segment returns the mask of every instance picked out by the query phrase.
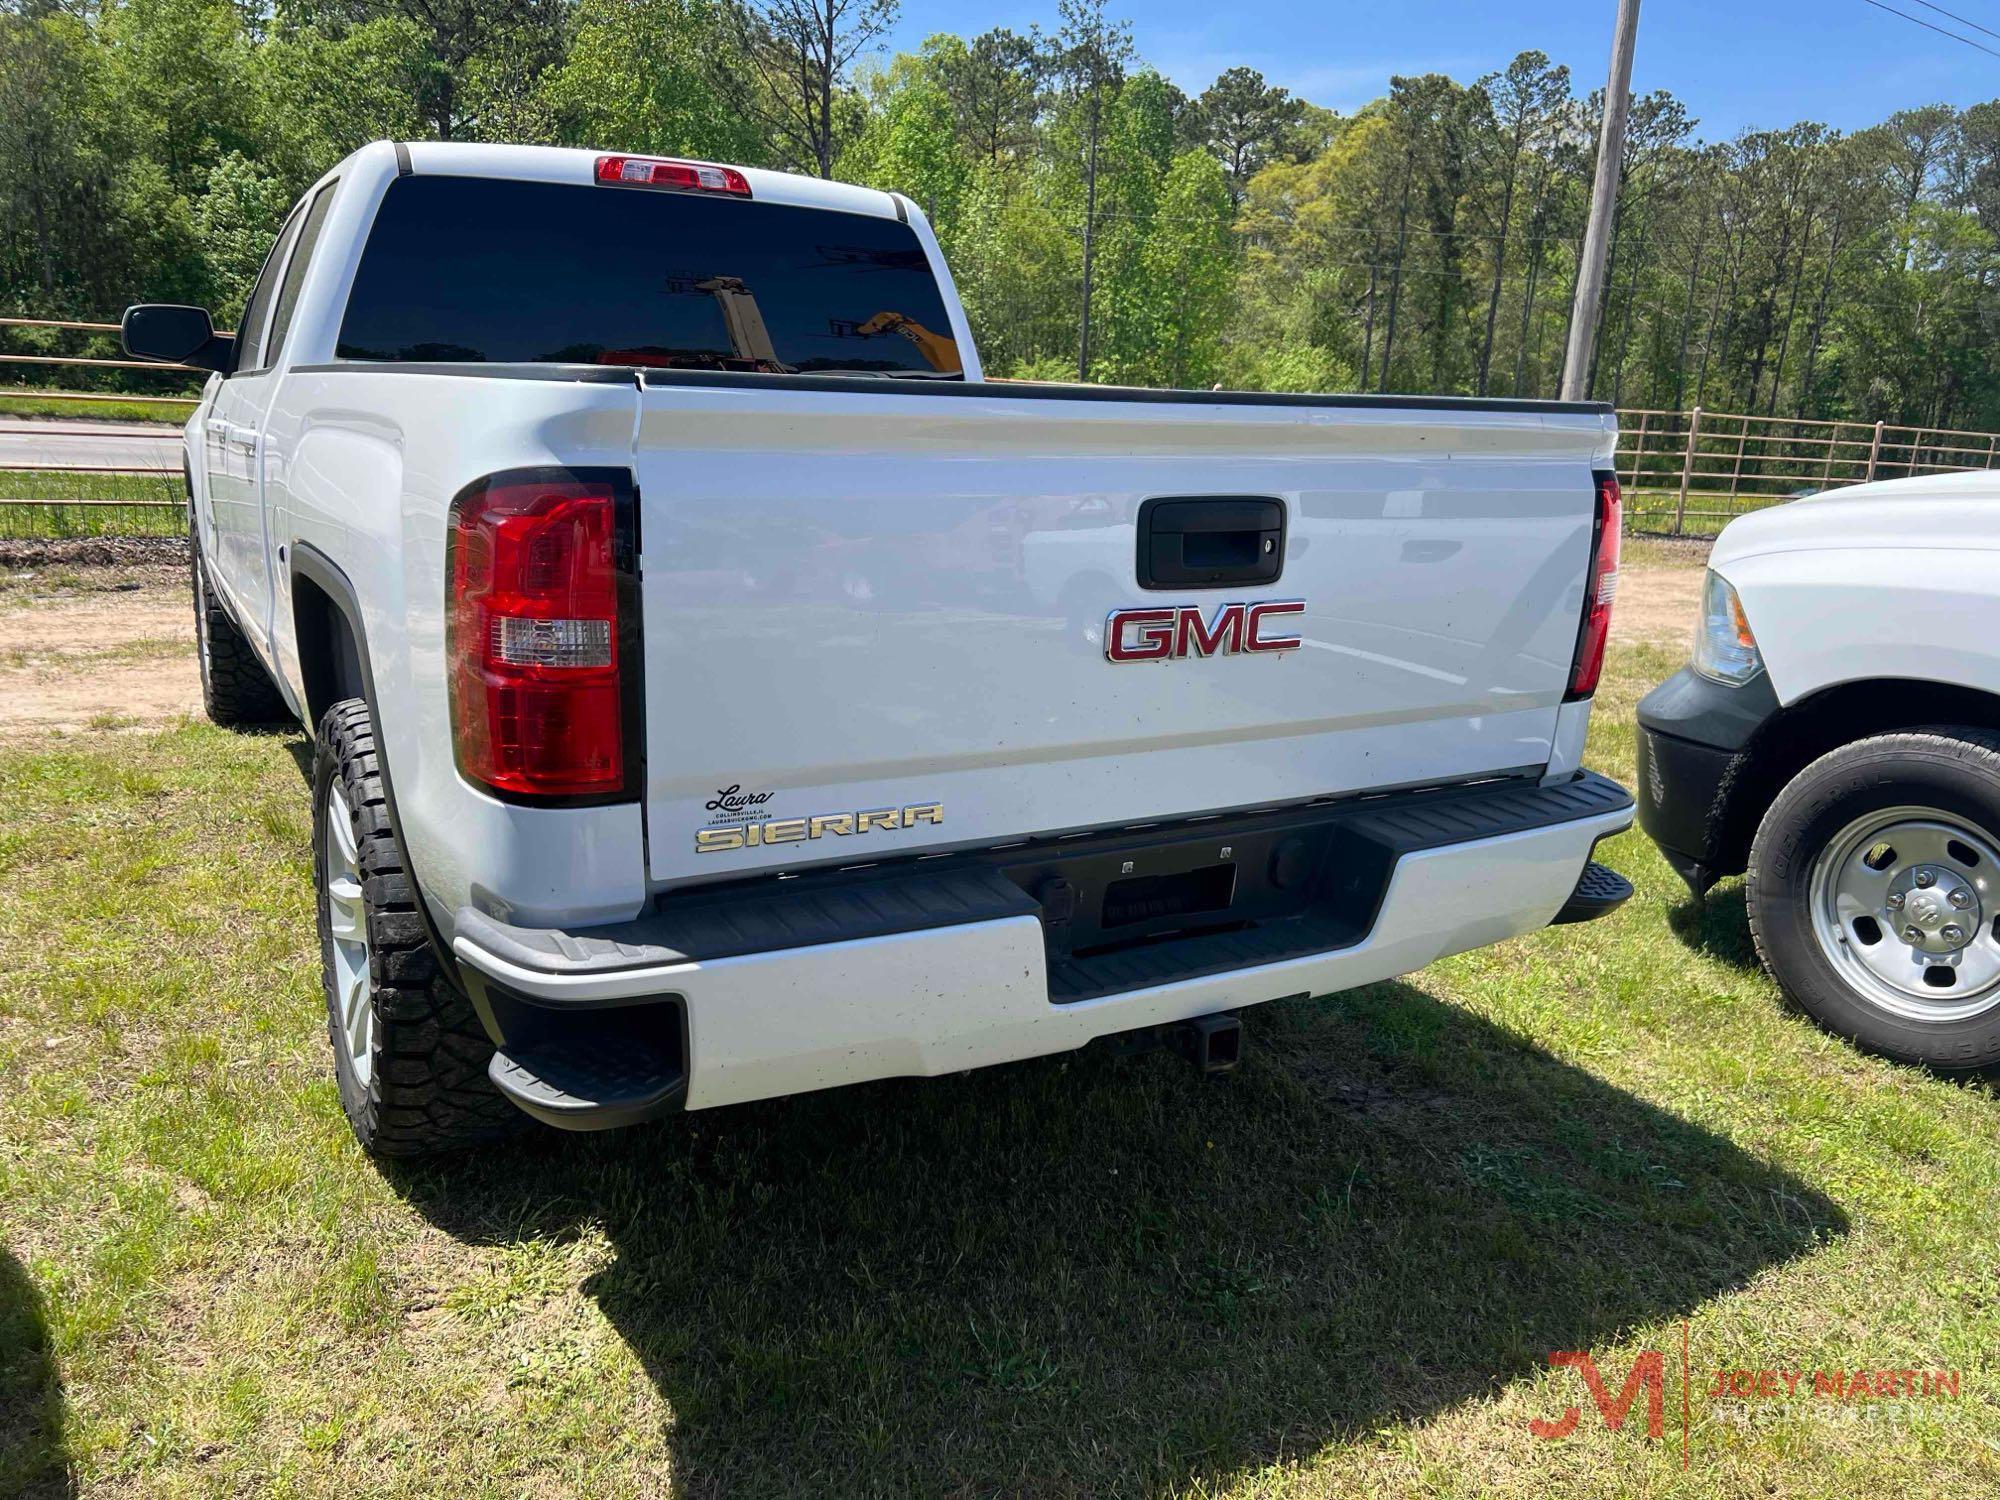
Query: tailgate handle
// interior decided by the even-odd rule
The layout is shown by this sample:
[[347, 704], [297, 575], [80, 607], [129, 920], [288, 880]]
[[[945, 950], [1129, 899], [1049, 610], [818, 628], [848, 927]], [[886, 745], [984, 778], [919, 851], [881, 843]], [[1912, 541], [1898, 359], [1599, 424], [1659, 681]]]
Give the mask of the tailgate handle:
[[1137, 579], [1142, 589], [1212, 588], [1273, 583], [1280, 577], [1284, 561], [1286, 517], [1284, 502], [1275, 498], [1251, 496], [1151, 497], [1140, 505], [1137, 529]]

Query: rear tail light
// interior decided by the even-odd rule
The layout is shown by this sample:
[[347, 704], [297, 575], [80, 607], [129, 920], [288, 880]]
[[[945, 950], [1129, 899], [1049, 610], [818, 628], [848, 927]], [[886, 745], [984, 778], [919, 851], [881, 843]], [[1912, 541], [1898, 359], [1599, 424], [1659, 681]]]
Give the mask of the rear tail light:
[[460, 774], [507, 799], [614, 800], [635, 794], [637, 662], [629, 659], [637, 636], [632, 584], [633, 526], [629, 481], [618, 472], [556, 470], [504, 472], [471, 485], [453, 501], [447, 538], [447, 652], [455, 755]]
[[1598, 472], [1596, 477], [1596, 508], [1590, 566], [1586, 586], [1582, 622], [1566, 697], [1573, 700], [1593, 695], [1601, 675], [1619, 572], [1622, 523], [1622, 503], [1619, 482], [1612, 472]]
[[599, 184], [660, 188], [677, 191], [712, 193], [748, 198], [752, 195], [750, 186], [741, 172], [733, 168], [704, 163], [617, 155], [598, 157], [595, 164], [595, 178]]

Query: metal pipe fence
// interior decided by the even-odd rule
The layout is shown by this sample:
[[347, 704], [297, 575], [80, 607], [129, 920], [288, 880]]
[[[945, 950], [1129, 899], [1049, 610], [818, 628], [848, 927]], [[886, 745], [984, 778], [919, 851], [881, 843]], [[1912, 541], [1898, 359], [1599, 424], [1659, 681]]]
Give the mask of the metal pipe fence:
[[[0, 409], [0, 537], [172, 535], [183, 531], [185, 502], [179, 435], [172, 425], [107, 424], [96, 420], [85, 426], [12, 418]], [[27, 398], [36, 414], [98, 418], [113, 404], [140, 405], [142, 417], [163, 416], [176, 420], [198, 402], [188, 387], [207, 373], [190, 367], [124, 359], [116, 323], [61, 319], [0, 317], [0, 366], [18, 368], [23, 379], [103, 380], [114, 388], [133, 383], [125, 371], [147, 371], [152, 389], [48, 389], [38, 385], [0, 385], [0, 397]]]
[[[173, 427], [92, 422], [85, 426], [14, 418], [0, 410], [0, 537], [51, 537], [178, 534], [183, 528], [185, 503], [179, 437]], [[18, 368], [23, 378], [40, 380], [62, 371], [67, 379], [88, 381], [99, 374], [115, 385], [132, 383], [124, 371], [147, 371], [170, 390], [70, 389], [0, 385], [0, 397], [28, 398], [37, 413], [96, 417], [114, 403], [141, 403], [156, 414], [175, 415], [197, 404], [188, 382], [205, 371], [122, 358], [117, 324], [78, 320], [0, 317], [0, 366]]]
[[1711, 535], [1736, 516], [1811, 493], [1879, 479], [1995, 468], [2000, 458], [2000, 433], [1856, 421], [1765, 417], [1708, 411], [1699, 407], [1686, 412], [1621, 408], [1616, 467], [1626, 498], [1625, 512], [1630, 530], [1670, 535]]
[[[0, 365], [32, 367], [39, 366], [85, 370], [143, 370], [185, 386], [187, 376], [205, 377], [206, 372], [184, 365], [126, 359], [117, 341], [120, 324], [77, 320], [0, 317], [0, 336], [15, 342], [14, 330], [27, 330], [28, 347], [0, 349]], [[75, 399], [168, 401], [192, 406], [197, 398], [182, 393], [112, 392], [54, 392]], [[71, 352], [58, 352], [57, 344], [71, 344]], [[81, 340], [61, 336], [84, 334]], [[80, 343], [84, 352], [75, 352], [74, 346]]]
[[[1628, 530], [1679, 537], [1711, 535], [1736, 516], [1809, 493], [1884, 478], [2000, 467], [2000, 433], [1856, 421], [1767, 417], [1696, 409], [1620, 409], [1615, 465], [1624, 491]], [[129, 429], [109, 442], [97, 431], [63, 431], [39, 425], [0, 429], [0, 536], [19, 535], [24, 524], [98, 532], [113, 526], [176, 527], [183, 501], [178, 440], [170, 427], [160, 430], [155, 447], [141, 430]], [[188, 367], [119, 359], [98, 353], [60, 354], [45, 348], [30, 352], [0, 351], [0, 364], [110, 370], [143, 369], [172, 378], [204, 374]], [[192, 407], [196, 396], [115, 391], [52, 391], [20, 386], [15, 393], [57, 404], [79, 403], [78, 416], [90, 415], [90, 403], [131, 402]], [[0, 330], [24, 330], [33, 339], [85, 334], [100, 348], [117, 323], [0, 317]], [[7, 434], [32, 433], [40, 450], [23, 460]]]

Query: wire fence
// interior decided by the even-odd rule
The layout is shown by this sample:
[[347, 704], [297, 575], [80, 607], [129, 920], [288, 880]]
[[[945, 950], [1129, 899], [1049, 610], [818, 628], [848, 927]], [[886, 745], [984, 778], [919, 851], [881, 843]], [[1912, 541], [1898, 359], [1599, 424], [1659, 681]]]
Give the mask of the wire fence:
[[1629, 530], [1674, 536], [1711, 535], [1736, 516], [1801, 496], [1873, 480], [1994, 468], [2000, 459], [2000, 433], [1851, 421], [1769, 417], [1713, 412], [1698, 407], [1686, 412], [1639, 409], [1621, 410], [1616, 466], [1625, 495]]
[[[170, 424], [182, 420], [197, 400], [185, 388], [202, 371], [119, 358], [116, 323], [0, 317], [1, 365], [77, 371], [65, 378], [182, 386], [182, 391], [60, 390], [0, 385], [0, 536], [172, 534], [182, 528], [185, 499], [178, 434]], [[1716, 412], [1697, 407], [1689, 411], [1621, 409], [1616, 465], [1625, 493], [1628, 530], [1670, 536], [1711, 536], [1735, 516], [1811, 493], [1875, 479], [1995, 468], [2000, 462], [2000, 433]], [[28, 420], [62, 416], [125, 419], [125, 424]]]

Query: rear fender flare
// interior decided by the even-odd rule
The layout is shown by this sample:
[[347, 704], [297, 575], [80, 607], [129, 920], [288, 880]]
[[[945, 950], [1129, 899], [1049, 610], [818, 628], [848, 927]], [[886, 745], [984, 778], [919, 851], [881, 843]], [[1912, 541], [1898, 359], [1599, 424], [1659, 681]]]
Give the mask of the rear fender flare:
[[[404, 837], [386, 739], [380, 732], [380, 707], [357, 590], [337, 563], [309, 543], [293, 540], [288, 551], [295, 624], [308, 713], [317, 717], [337, 698], [320, 699], [326, 692], [347, 696], [349, 688], [357, 688], [378, 728], [376, 742], [380, 774], [390, 822], [420, 898], [417, 905], [428, 940], [446, 974], [458, 983], [458, 966], [448, 935], [433, 907], [408, 840]], [[345, 626], [344, 641], [327, 642], [316, 660], [308, 656], [308, 630], [299, 618], [297, 581], [304, 580], [326, 598]]]

